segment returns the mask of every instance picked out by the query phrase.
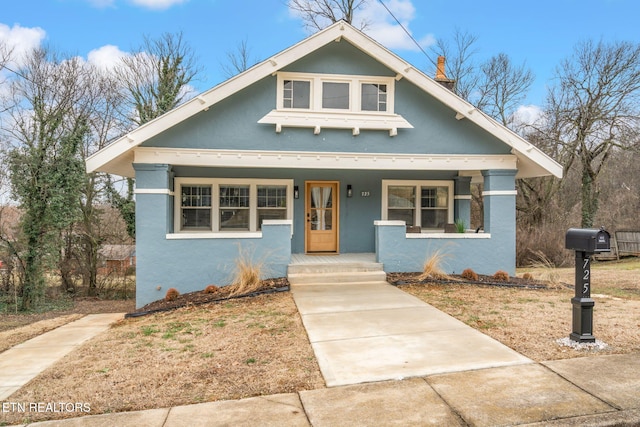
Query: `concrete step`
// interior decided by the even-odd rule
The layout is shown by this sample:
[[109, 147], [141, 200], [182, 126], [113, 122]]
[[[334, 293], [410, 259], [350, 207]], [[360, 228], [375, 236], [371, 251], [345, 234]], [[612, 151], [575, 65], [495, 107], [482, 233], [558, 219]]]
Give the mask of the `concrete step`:
[[381, 263], [369, 262], [350, 262], [346, 263], [317, 263], [295, 264], [288, 265], [288, 274], [311, 274], [318, 273], [327, 274], [343, 272], [357, 272], [382, 271], [383, 266]]
[[386, 272], [379, 270], [381, 271], [367, 271], [345, 272], [319, 273], [300, 273], [288, 274], [288, 279], [291, 285], [310, 284], [319, 283], [328, 284], [332, 283], [336, 284], [345, 283], [368, 282], [382, 282], [386, 281]]

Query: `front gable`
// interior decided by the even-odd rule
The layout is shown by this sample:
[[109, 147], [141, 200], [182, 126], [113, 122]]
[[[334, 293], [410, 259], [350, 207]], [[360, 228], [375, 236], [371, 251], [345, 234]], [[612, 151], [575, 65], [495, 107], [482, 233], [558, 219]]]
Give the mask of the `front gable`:
[[[148, 123], [92, 156], [87, 162], [88, 171], [101, 170], [128, 176], [133, 176], [132, 164], [153, 161], [179, 165], [229, 165], [249, 167], [274, 167], [278, 162], [257, 161], [276, 153], [286, 153], [290, 157], [349, 157], [357, 159], [340, 165], [327, 161], [286, 163], [289, 167], [344, 168], [405, 168], [404, 164], [379, 164], [378, 159], [395, 161], [395, 157], [428, 162], [437, 170], [444, 168], [454, 169], [463, 163], [471, 170], [470, 162], [495, 156], [494, 160], [508, 168], [519, 168], [519, 176], [560, 175], [561, 168], [538, 149], [491, 119], [349, 25], [342, 22], [330, 27]], [[379, 112], [333, 109], [314, 110], [288, 109], [282, 105], [283, 79], [294, 79], [298, 72], [316, 88], [311, 96], [320, 96], [318, 88], [326, 81], [349, 82], [353, 89], [351, 103], [359, 104], [359, 85], [367, 79], [386, 78], [393, 98], [392, 111]], [[447, 165], [453, 155], [456, 163]], [[489, 168], [478, 164], [477, 170]], [[355, 161], [368, 160], [357, 165]]]
[[346, 39], [342, 39], [332, 42], [297, 60], [278, 71], [287, 72], [301, 72], [321, 74], [369, 75], [385, 77], [396, 77], [397, 73], [392, 70], [376, 59], [355, 46]]

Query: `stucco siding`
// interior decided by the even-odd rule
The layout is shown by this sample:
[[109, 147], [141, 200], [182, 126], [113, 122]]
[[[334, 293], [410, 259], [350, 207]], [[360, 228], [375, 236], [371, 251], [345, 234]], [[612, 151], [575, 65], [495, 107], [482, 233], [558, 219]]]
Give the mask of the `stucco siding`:
[[470, 238], [461, 238], [455, 234], [450, 237], [436, 237], [425, 235], [418, 239], [406, 234], [404, 225], [389, 226], [385, 225], [376, 225], [377, 260], [382, 263], [385, 271], [390, 272], [414, 272], [423, 271], [424, 262], [431, 256], [439, 252], [442, 262], [441, 267], [447, 274], [460, 274], [465, 268], [470, 268], [479, 274], [493, 274], [499, 270], [504, 270], [513, 275], [515, 271], [513, 252], [510, 252], [510, 245], [506, 244], [508, 237], [496, 234], [486, 235], [474, 235]]
[[[322, 129], [319, 135], [314, 135], [313, 128], [283, 128], [281, 133], [276, 133], [274, 125], [256, 123], [265, 115], [276, 107], [276, 76], [269, 76], [238, 92], [217, 104], [143, 143], [143, 147], [178, 147], [183, 148], [294, 151], [444, 154], [508, 154], [511, 148], [468, 120], [456, 120], [455, 112], [404, 79], [395, 82], [395, 112], [401, 115], [413, 125], [414, 129], [398, 129], [398, 136], [390, 137], [388, 131], [361, 130], [360, 135], [354, 136], [350, 129]], [[288, 67], [297, 71], [389, 76], [393, 73], [346, 42], [331, 45]], [[354, 56], [358, 58], [363, 55], [362, 62], [352, 60]]]

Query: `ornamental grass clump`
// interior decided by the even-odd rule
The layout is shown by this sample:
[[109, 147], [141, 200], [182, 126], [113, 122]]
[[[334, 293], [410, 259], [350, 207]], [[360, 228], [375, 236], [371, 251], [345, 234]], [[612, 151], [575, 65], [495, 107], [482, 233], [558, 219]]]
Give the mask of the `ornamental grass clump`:
[[210, 284], [212, 285], [208, 285], [203, 291], [203, 293], [208, 294], [218, 293], [219, 289], [216, 285]]
[[495, 273], [494, 272], [493, 279], [495, 280], [503, 282], [507, 282], [508, 281], [510, 277], [508, 273], [504, 271], [500, 270]]
[[249, 294], [258, 290], [262, 287], [262, 280], [261, 280], [264, 268], [264, 261], [256, 261], [247, 250], [240, 248], [238, 256], [235, 261], [235, 268], [234, 273], [230, 287], [230, 296]]
[[442, 265], [446, 256], [439, 248], [438, 250], [434, 251], [431, 255], [427, 257], [423, 265], [423, 270], [419, 277], [420, 280], [434, 279], [435, 280], [448, 280], [449, 276], [446, 274], [442, 268]]
[[531, 267], [541, 270], [538, 280], [548, 283], [551, 286], [557, 287], [561, 287], [560, 276], [558, 271], [553, 263], [543, 252], [539, 251], [535, 251], [534, 254], [539, 260], [531, 264]]
[[468, 268], [461, 273], [461, 277], [467, 280], [472, 281], [478, 281], [479, 277], [477, 273], [475, 273], [472, 269]]
[[171, 289], [168, 289], [166, 294], [165, 297], [165, 301], [171, 302], [169, 301], [175, 301], [180, 294], [178, 290], [174, 288], [169, 288]]

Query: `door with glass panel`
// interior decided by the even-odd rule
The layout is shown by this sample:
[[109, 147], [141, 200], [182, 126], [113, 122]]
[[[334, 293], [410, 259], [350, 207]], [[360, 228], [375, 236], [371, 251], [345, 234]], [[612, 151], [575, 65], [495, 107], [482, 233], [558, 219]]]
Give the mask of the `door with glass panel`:
[[305, 201], [305, 207], [306, 231], [305, 235], [306, 251], [310, 253], [317, 252], [330, 252], [337, 253], [339, 246], [338, 238], [339, 234], [338, 213], [338, 182], [326, 181], [319, 182], [306, 182]]

